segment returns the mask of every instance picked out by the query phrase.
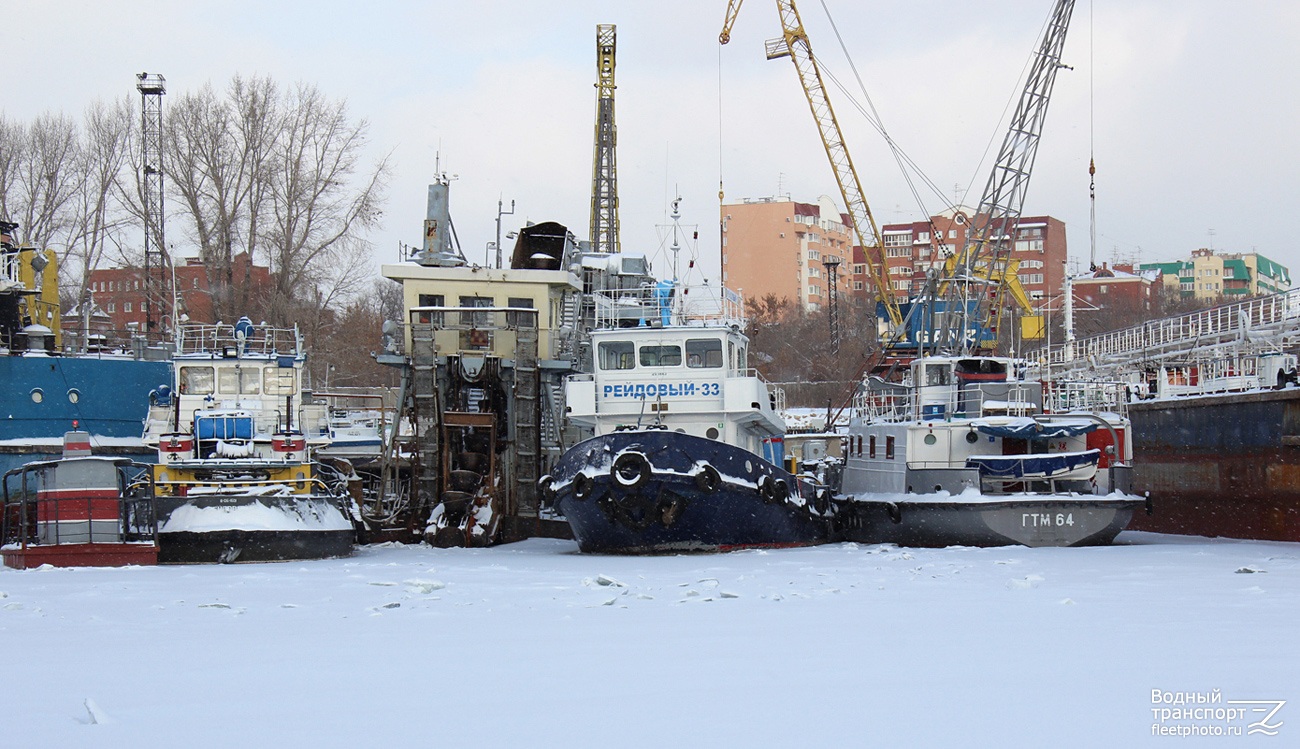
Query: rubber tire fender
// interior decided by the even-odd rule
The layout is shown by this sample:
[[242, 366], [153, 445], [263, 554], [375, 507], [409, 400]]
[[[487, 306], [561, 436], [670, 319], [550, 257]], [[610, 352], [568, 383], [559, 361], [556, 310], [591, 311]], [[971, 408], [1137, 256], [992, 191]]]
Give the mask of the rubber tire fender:
[[545, 474], [538, 480], [537, 484], [538, 492], [542, 499], [547, 502], [553, 503], [556, 497], [556, 493], [554, 487], [553, 480], [550, 474]]
[[573, 488], [573, 493], [576, 499], [581, 500], [586, 500], [594, 493], [595, 483], [591, 476], [584, 473], [578, 473], [574, 478], [572, 482]]
[[783, 478], [777, 478], [771, 482], [773, 487], [773, 497], [775, 501], [782, 502], [786, 501], [790, 495], [790, 490], [789, 485]]
[[775, 488], [775, 483], [771, 477], [765, 473], [759, 476], [757, 483], [759, 496], [765, 504], [770, 504], [775, 501], [776, 497]]
[[611, 478], [619, 485], [625, 488], [634, 489], [639, 487], [649, 480], [651, 473], [651, 466], [645, 456], [636, 452], [624, 452], [617, 457], [610, 468]]
[[705, 493], [713, 493], [719, 490], [722, 484], [722, 479], [720, 474], [717, 469], [705, 461], [701, 466], [699, 470], [695, 475], [694, 480], [697, 489]]

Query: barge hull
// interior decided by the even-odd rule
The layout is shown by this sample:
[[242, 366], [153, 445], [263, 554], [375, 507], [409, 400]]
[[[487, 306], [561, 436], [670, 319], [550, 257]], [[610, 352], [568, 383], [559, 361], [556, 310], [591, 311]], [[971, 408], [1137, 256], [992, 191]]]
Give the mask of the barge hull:
[[1300, 388], [1135, 403], [1129, 406], [1134, 435], [1134, 493], [1149, 496], [1155, 511], [1153, 515], [1136, 514], [1131, 529], [1202, 536], [1219, 536], [1263, 540], [1300, 541]]

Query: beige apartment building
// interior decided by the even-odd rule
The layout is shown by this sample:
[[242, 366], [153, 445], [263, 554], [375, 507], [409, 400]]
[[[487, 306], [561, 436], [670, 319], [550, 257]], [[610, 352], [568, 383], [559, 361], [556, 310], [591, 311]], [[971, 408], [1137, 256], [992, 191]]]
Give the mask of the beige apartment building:
[[1212, 301], [1222, 298], [1229, 301], [1246, 297], [1274, 294], [1290, 290], [1291, 280], [1288, 268], [1258, 253], [1218, 253], [1206, 247], [1192, 251], [1190, 259], [1167, 262], [1145, 263], [1139, 267], [1143, 270], [1156, 270], [1161, 273], [1166, 291], [1184, 298], [1194, 298], [1204, 301]]
[[802, 203], [786, 197], [758, 198], [722, 205], [722, 279], [727, 287], [740, 292], [750, 304], [771, 294], [798, 303], [809, 311], [816, 311], [828, 302], [827, 262], [837, 263], [838, 288], [841, 295], [850, 287], [852, 236], [848, 218], [829, 196], [823, 196], [815, 203]]

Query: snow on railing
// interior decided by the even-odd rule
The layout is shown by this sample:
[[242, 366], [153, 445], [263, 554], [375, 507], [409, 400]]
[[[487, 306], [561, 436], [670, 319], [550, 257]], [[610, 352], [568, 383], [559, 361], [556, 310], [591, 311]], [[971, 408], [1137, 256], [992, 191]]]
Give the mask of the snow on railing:
[[657, 285], [613, 292], [597, 292], [592, 295], [595, 307], [595, 323], [597, 328], [625, 327], [629, 325], [696, 326], [709, 324], [732, 325], [743, 328], [745, 324], [742, 296], [727, 287], [706, 284], [688, 285], [662, 283]]
[[303, 352], [301, 336], [296, 326], [292, 328], [274, 328], [264, 324], [256, 325], [242, 321], [233, 325], [226, 324], [186, 323], [177, 329], [176, 349], [178, 354], [220, 353], [229, 352], [233, 355], [237, 352], [241, 355], [290, 355], [297, 356]]
[[1122, 366], [1137, 360], [1152, 360], [1186, 355], [1199, 348], [1238, 344], [1253, 350], [1275, 349], [1300, 336], [1300, 288], [1271, 296], [1255, 298], [1183, 315], [1151, 321], [1124, 329], [1067, 342], [1051, 349], [1046, 357], [1050, 366], [1070, 368]]

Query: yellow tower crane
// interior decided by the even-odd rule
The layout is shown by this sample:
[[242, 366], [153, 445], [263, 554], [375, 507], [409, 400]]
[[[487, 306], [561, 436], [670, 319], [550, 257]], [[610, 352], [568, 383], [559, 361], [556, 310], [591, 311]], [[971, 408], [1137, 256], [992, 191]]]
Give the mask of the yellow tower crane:
[[613, 24], [599, 24], [597, 28], [597, 101], [590, 223], [590, 235], [593, 252], [620, 253], [616, 159], [616, 135], [614, 102], [615, 78], [616, 29]]
[[[783, 37], [767, 41], [767, 59], [774, 59], [789, 56], [794, 64], [835, 176], [855, 233], [867, 257], [867, 263], [877, 299], [884, 308], [893, 328], [897, 329], [904, 323], [899, 306], [888, 281], [880, 232], [864, 196], [860, 179], [852, 161], [826, 91], [806, 33], [793, 0], [776, 0], [783, 28]], [[719, 36], [719, 44], [726, 44], [743, 0], [729, 0], [723, 29]]]

